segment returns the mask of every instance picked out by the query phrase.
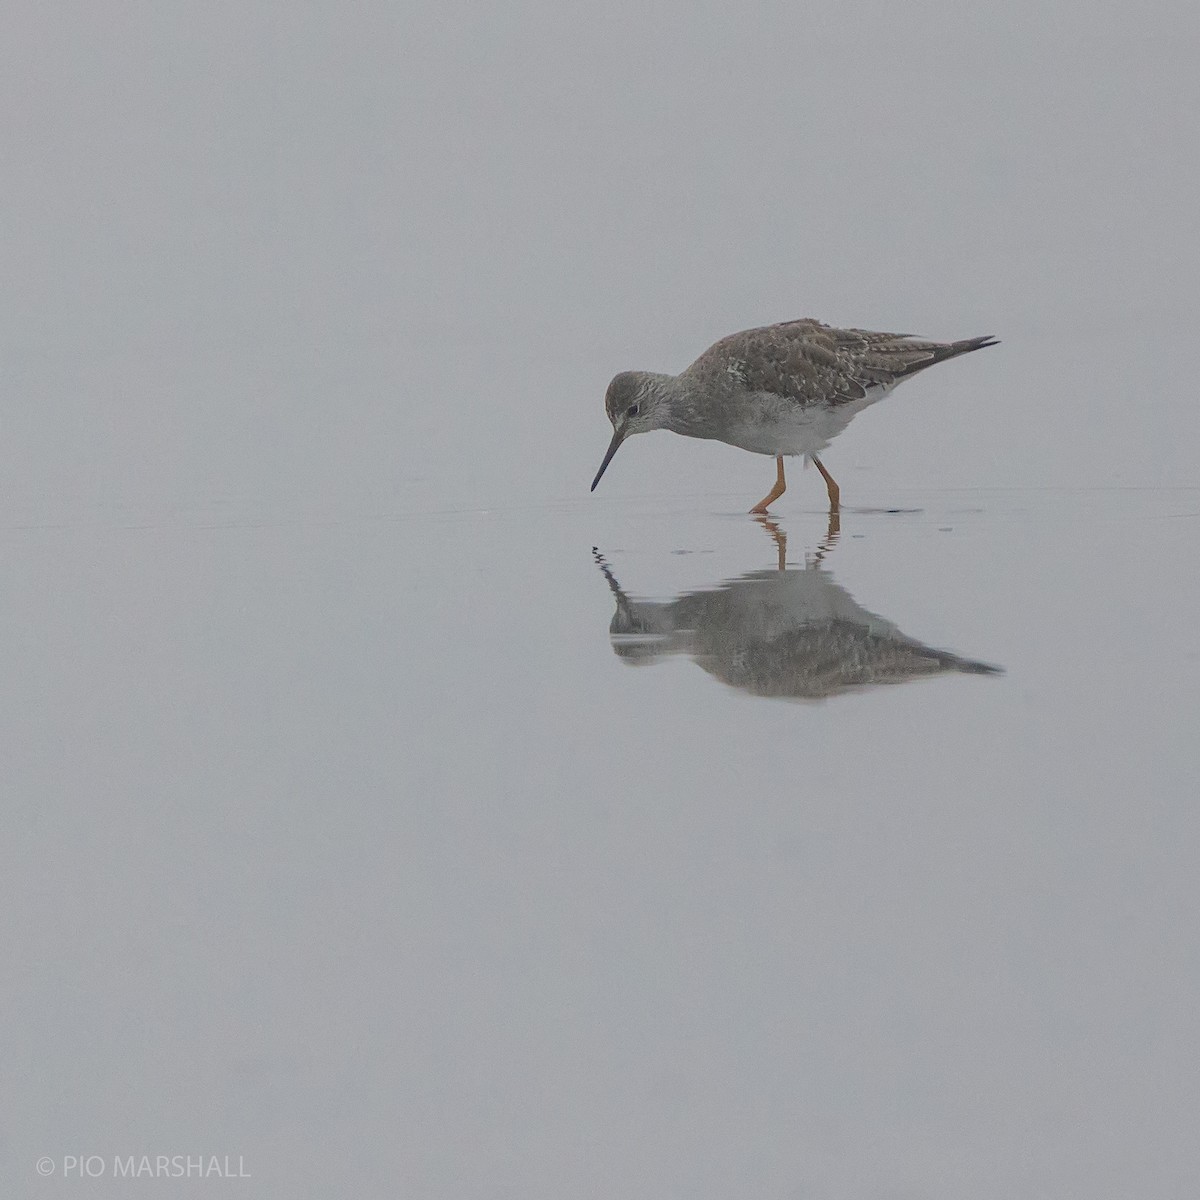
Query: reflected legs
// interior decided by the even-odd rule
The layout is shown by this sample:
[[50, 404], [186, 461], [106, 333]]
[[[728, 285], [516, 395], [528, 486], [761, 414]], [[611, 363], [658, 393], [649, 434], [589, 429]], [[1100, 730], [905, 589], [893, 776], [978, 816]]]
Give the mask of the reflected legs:
[[840, 511], [836, 508], [831, 508], [828, 515], [828, 525], [825, 539], [819, 544], [815, 557], [815, 561], [820, 562], [824, 557], [836, 544], [840, 535]]
[[757, 514], [756, 518], [761, 526], [770, 534], [776, 546], [778, 563], [778, 571], [786, 571], [786, 554], [787, 540], [786, 533], [781, 529], [776, 521], [761, 514]]

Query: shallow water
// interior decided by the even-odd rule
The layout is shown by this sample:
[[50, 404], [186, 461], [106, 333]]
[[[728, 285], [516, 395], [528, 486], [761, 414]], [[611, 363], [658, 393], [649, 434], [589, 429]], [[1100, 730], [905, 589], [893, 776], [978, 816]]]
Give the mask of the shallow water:
[[[118, 1136], [78, 1077], [102, 1079], [127, 1140], [176, 1145], [206, 1107], [205, 1140], [246, 1156], [246, 1169], [367, 1195], [397, 1177], [412, 1194], [817, 1194], [1068, 1194], [1077, 1182], [1132, 1195], [1147, 1170], [1188, 1178], [1193, 1026], [1197, 747], [1181, 705], [1200, 662], [1195, 541], [1200, 489], [904, 493], [895, 512], [846, 510], [834, 534], [822, 513], [795, 511], [766, 524], [692, 496], [657, 505], [597, 500], [526, 509], [422, 513], [220, 507], [41, 517], [4, 533], [9, 567], [7, 676], [38, 683], [6, 698], [11, 790], [8, 921], [39, 933], [19, 950], [27, 1055], [13, 1069], [58, 1094], [62, 1125]], [[928, 647], [1001, 667], [1004, 674], [961, 673]]]

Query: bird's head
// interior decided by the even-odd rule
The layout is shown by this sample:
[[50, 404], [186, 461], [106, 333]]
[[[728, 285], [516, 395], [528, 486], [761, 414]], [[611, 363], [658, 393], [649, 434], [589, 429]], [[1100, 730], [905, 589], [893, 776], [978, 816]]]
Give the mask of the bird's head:
[[620, 445], [628, 436], [666, 427], [669, 420], [669, 404], [665, 390], [656, 384], [663, 377], [643, 372], [623, 372], [616, 375], [609, 384], [605, 398], [605, 409], [614, 431], [611, 442], [591, 487], [594, 490]]

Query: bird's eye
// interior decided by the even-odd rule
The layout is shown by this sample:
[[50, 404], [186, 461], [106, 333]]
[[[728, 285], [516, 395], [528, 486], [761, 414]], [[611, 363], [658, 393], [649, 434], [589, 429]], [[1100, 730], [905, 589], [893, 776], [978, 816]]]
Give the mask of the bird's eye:
[[639, 414], [640, 408], [639, 404], [636, 403], [631, 405], [627, 411], [627, 417], [635, 417]]

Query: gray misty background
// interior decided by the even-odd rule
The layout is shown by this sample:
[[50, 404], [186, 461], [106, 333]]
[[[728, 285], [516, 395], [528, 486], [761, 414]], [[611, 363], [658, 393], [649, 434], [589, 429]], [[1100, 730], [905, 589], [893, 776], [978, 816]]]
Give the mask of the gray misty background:
[[[0, 13], [2, 648], [4, 1028], [0, 1168], [5, 1196], [671, 1197], [1192, 1197], [1200, 1192], [1196, 850], [1200, 429], [1194, 330], [1200, 325], [1200, 15], [1192, 3], [514, 4], [10, 3]], [[632, 667], [608, 634], [615, 603], [592, 546], [632, 594], [669, 600], [776, 567], [776, 544], [742, 513], [771, 483], [770, 460], [662, 434], [628, 443], [593, 497], [586, 490], [609, 438], [601, 395], [617, 369], [678, 370], [722, 333], [797, 316], [946, 338], [995, 333], [1003, 346], [925, 374], [855, 422], [825, 456], [849, 508], [828, 552], [820, 480], [796, 467], [778, 513], [805, 594], [842, 595], [923, 642], [1004, 666], [1002, 678], [956, 676], [795, 703], [752, 696], [681, 655]], [[238, 1155], [252, 1179], [116, 1180], [112, 1157]], [[64, 1178], [68, 1155], [100, 1157], [97, 1178]]]

